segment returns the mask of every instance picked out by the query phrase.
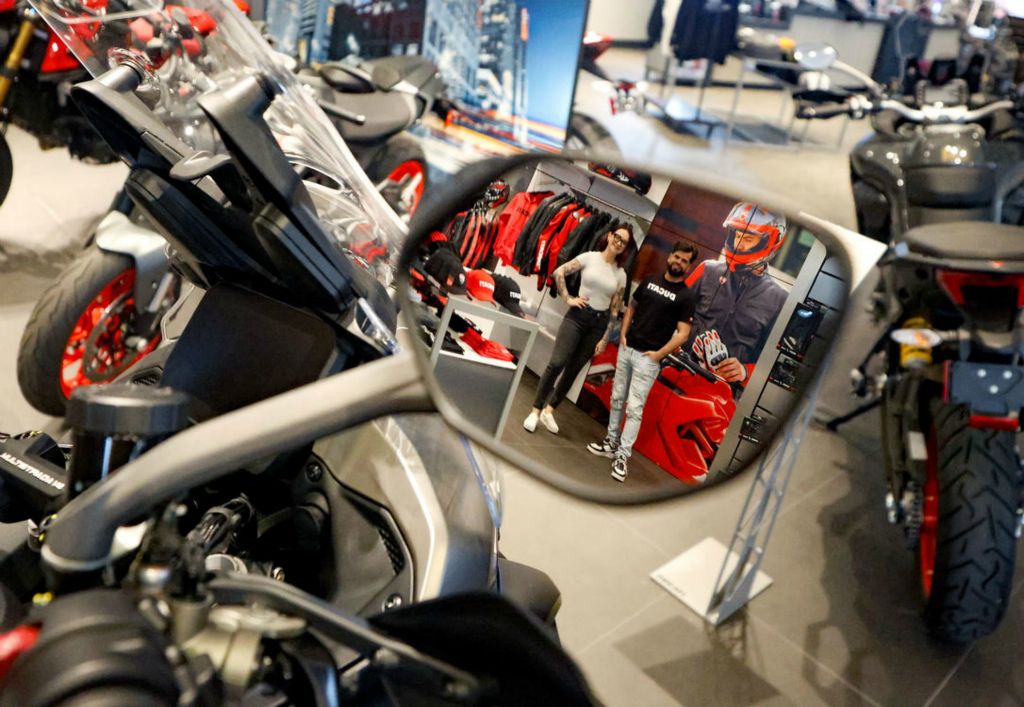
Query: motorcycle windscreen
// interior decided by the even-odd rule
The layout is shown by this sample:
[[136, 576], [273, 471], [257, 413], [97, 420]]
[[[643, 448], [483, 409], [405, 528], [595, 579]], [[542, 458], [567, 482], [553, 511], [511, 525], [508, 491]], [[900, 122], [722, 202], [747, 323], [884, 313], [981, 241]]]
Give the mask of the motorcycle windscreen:
[[[34, 7], [95, 78], [127, 60], [147, 66], [146, 78], [135, 94], [173, 136], [195, 149], [227, 154], [222, 138], [200, 106], [200, 99], [216, 92], [222, 92], [255, 75], [272, 86], [275, 96], [263, 116], [277, 146], [301, 177], [329, 184], [316, 199], [319, 221], [347, 256], [365, 264], [362, 253], [383, 251], [389, 257], [405, 238], [405, 227], [373, 186], [325, 114], [247, 19], [230, 0], [187, 0], [170, 6], [143, 0], [31, 0]], [[391, 274], [387, 256], [374, 263], [374, 274], [389, 286]]]

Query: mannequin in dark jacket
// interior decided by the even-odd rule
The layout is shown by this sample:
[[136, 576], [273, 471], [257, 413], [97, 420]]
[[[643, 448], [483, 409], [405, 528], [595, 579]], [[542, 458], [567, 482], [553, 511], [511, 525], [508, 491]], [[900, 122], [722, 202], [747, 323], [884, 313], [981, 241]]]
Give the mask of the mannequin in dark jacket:
[[723, 225], [728, 231], [722, 260], [701, 262], [687, 279], [687, 283], [696, 293], [697, 303], [690, 337], [686, 345], [704, 366], [728, 382], [745, 386], [786, 299], [789, 294], [767, 272], [769, 262], [785, 240], [786, 220], [750, 202], [740, 202], [734, 206]]

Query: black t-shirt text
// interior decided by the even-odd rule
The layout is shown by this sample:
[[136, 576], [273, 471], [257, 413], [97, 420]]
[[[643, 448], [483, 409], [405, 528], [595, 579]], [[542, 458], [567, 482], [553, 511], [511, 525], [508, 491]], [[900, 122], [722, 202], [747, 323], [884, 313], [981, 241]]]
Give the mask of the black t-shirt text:
[[629, 329], [626, 334], [627, 342], [631, 348], [641, 351], [657, 351], [667, 343], [675, 333], [678, 322], [689, 323], [692, 319], [696, 304], [695, 294], [683, 281], [669, 282], [662, 273], [647, 278], [640, 283], [633, 295], [632, 301], [634, 310]]

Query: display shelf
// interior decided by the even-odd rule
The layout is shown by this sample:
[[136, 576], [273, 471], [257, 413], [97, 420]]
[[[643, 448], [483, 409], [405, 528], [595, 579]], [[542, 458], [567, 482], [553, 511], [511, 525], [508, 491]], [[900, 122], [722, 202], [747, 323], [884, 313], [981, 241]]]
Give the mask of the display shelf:
[[[449, 297], [440, 321], [431, 352], [431, 363], [438, 381], [450, 399], [466, 417], [500, 438], [513, 400], [540, 327], [537, 323], [499, 310], [491, 306], [471, 301], [461, 296]], [[518, 355], [518, 361], [514, 363], [482, 356], [467, 348], [457, 336], [452, 337], [463, 350], [462, 355], [442, 350], [445, 335], [449, 330], [452, 317], [456, 313], [480, 325], [488, 334], [489, 338], [502, 344]]]

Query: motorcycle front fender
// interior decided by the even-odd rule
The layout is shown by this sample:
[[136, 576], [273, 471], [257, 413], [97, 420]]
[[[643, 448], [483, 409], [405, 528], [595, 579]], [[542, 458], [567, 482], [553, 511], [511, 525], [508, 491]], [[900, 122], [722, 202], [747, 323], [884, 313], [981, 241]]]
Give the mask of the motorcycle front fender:
[[134, 292], [138, 308], [145, 308], [156, 293], [162, 279], [169, 269], [169, 262], [165, 252], [166, 242], [163, 237], [151, 230], [132, 222], [128, 217], [118, 211], [111, 211], [102, 220], [96, 230], [95, 237], [95, 244], [101, 251], [129, 256], [135, 264], [136, 273]]

